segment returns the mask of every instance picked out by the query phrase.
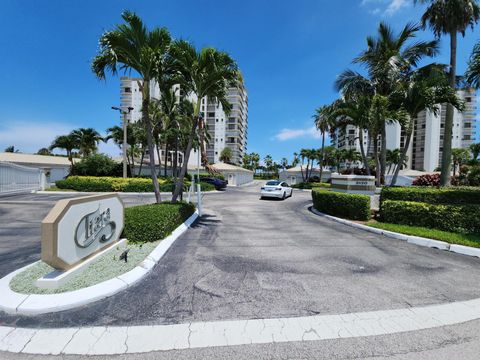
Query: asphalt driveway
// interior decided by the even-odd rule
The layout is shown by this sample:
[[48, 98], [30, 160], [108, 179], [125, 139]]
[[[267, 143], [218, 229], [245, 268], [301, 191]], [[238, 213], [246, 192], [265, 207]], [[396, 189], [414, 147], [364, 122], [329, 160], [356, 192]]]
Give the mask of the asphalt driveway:
[[293, 197], [283, 201], [258, 199], [259, 185], [229, 190], [224, 193], [205, 197], [206, 214], [176, 242], [148, 277], [135, 287], [102, 301], [74, 310], [34, 317], [14, 317], [0, 314], [0, 324], [12, 324], [29, 327], [56, 327], [93, 325], [160, 324], [207, 320], [281, 317], [401, 308], [464, 300], [480, 297], [480, 259], [413, 245], [348, 227], [314, 215], [307, 208], [311, 201], [309, 192], [295, 192]]

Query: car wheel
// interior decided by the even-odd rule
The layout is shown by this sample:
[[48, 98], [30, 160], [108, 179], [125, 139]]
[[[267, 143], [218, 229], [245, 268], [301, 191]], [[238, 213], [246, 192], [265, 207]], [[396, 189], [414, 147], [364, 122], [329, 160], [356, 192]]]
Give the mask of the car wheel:
[[286, 196], [286, 192], [284, 192], [283, 195], [282, 200], [285, 200]]
[[288, 197], [292, 197], [293, 193], [293, 188], [290, 192], [290, 196]]

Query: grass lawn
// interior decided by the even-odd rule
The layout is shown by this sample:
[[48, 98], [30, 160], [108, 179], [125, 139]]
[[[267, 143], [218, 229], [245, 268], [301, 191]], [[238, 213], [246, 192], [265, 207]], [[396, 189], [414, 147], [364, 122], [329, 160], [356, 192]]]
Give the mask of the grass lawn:
[[372, 220], [365, 224], [365, 225], [376, 228], [408, 235], [423, 237], [443, 241], [448, 243], [468, 246], [480, 248], [480, 234], [467, 234], [455, 233], [433, 229], [422, 227], [395, 224], [379, 222]]

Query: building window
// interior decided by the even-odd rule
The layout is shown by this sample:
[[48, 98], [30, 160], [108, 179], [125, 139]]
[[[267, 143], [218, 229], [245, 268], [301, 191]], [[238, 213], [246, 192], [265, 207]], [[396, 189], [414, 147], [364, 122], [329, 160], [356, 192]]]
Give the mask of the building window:
[[467, 128], [471, 128], [471, 123], [464, 123], [464, 127]]
[[464, 135], [464, 140], [471, 140], [471, 139], [470, 135]]
[[218, 119], [216, 119], [217, 124], [218, 123]]
[[125, 87], [125, 93], [131, 93], [131, 88], [129, 87]]
[[468, 97], [464, 100], [466, 100], [466, 102], [470, 103], [472, 99], [470, 98], [472, 97]]
[[420, 128], [425, 129], [426, 128], [426, 124], [422, 124], [422, 127]]

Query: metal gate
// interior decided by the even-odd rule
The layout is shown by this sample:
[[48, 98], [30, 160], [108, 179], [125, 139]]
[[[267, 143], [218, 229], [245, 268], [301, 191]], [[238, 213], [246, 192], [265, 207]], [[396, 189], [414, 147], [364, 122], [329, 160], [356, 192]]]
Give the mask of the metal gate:
[[45, 184], [45, 175], [41, 169], [27, 167], [5, 162], [0, 162], [0, 195], [7, 194], [11, 194], [34, 191], [43, 189]]

